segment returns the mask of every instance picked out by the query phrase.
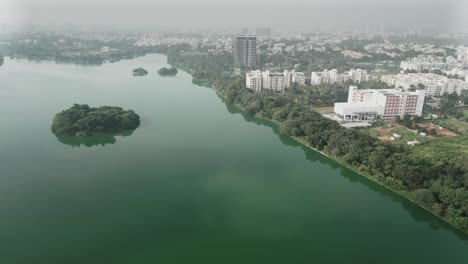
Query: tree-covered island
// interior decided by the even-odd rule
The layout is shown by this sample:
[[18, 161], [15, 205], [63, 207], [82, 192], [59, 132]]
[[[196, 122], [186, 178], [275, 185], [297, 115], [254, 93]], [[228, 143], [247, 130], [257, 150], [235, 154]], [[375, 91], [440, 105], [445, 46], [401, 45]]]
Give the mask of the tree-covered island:
[[133, 70], [133, 76], [144, 76], [148, 74], [148, 71], [143, 68], [139, 67], [141, 68], [137, 68]]
[[158, 70], [158, 74], [162, 76], [173, 76], [177, 75], [178, 71], [175, 67], [172, 67], [168, 68], [164, 67]]
[[72, 107], [55, 115], [51, 129], [54, 134], [58, 136], [89, 136], [101, 133], [113, 133], [127, 131], [136, 129], [140, 124], [140, 117], [132, 110], [124, 110], [120, 107], [107, 106], [103, 106], [96, 108], [85, 105], [74, 104]]

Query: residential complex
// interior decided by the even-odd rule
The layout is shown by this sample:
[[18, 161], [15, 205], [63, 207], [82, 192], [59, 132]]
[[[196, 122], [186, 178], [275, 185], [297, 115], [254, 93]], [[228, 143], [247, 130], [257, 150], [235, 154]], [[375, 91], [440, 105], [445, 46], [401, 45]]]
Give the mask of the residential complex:
[[290, 87], [293, 83], [297, 83], [298, 85], [303, 86], [306, 84], [306, 78], [304, 73], [302, 72], [297, 72], [294, 70], [290, 70], [292, 71], [285, 70], [283, 74], [285, 77], [285, 83], [286, 87]]
[[255, 35], [240, 35], [235, 38], [234, 45], [233, 50], [234, 48], [234, 58], [235, 66], [241, 68], [253, 68], [257, 66], [257, 39]]
[[389, 85], [406, 89], [410, 89], [412, 85], [417, 87], [419, 83], [420, 84], [424, 85], [426, 91], [426, 95], [435, 96], [440, 96], [446, 93], [456, 93], [460, 95], [463, 90], [468, 90], [468, 83], [462, 80], [458, 79], [451, 79], [445, 76], [435, 74], [431, 73], [412, 73], [408, 74], [388, 75], [383, 75], [381, 80]]
[[256, 71], [251, 71], [246, 73], [246, 87], [257, 92], [261, 91], [262, 89], [262, 71], [258, 70]]
[[344, 122], [352, 122], [371, 121], [383, 119], [393, 119], [398, 116], [403, 117], [404, 115], [417, 116], [421, 116], [425, 97], [425, 90], [417, 90], [414, 92], [405, 92], [401, 89], [366, 89], [360, 90], [355, 86], [350, 86], [349, 88], [348, 101], [344, 103], [335, 103], [334, 111], [335, 117]]
[[340, 84], [344, 83], [350, 80], [356, 83], [359, 83], [369, 81], [370, 77], [366, 70], [357, 69], [353, 69], [348, 72], [342, 73], [340, 75], [336, 69], [330, 70], [325, 70], [321, 72], [312, 72], [311, 77], [311, 85], [330, 84], [336, 84], [334, 83]]
[[468, 68], [468, 47], [460, 46], [457, 49], [457, 59], [462, 65], [462, 67], [467, 68]]
[[305, 75], [301, 72], [291, 71], [287, 71], [287, 70], [282, 73], [278, 72], [264, 71], [256, 70], [258, 71], [251, 71], [246, 73], [246, 87], [257, 92], [264, 90], [269, 90], [279, 92], [283, 92], [287, 88], [291, 87], [292, 83], [296, 83], [299, 85], [305, 85]]
[[455, 61], [451, 61], [449, 56], [446, 62], [442, 61], [440, 58], [432, 56], [424, 56], [423, 55], [401, 62], [400, 67], [403, 70], [415, 71], [419, 72], [426, 71], [430, 72], [435, 70], [448, 71], [458, 67], [456, 60]]

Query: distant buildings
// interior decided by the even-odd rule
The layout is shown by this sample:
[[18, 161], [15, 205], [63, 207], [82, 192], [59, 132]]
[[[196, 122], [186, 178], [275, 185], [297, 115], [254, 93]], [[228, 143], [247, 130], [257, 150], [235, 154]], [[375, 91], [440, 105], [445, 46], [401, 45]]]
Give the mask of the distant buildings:
[[165, 45], [170, 46], [182, 44], [188, 44], [194, 48], [198, 47], [199, 43], [200, 45], [200, 40], [195, 38], [181, 37], [180, 38], [174, 37], [167, 37], [162, 34], [146, 34], [133, 45], [142, 47], [149, 46], [158, 46]]
[[468, 68], [468, 47], [460, 46], [457, 49], [457, 60], [461, 62], [463, 68]]
[[350, 80], [356, 83], [366, 82], [369, 81], [370, 77], [366, 70], [357, 69], [353, 69], [348, 72], [343, 73], [339, 74], [336, 69], [330, 70], [325, 70], [321, 72], [311, 72], [311, 85], [330, 84], [342, 84]]
[[434, 73], [412, 73], [408, 74], [388, 75], [383, 75], [381, 80], [389, 85], [406, 89], [410, 89], [412, 85], [417, 87], [419, 83], [420, 84], [424, 85], [426, 91], [426, 95], [436, 96], [440, 96], [446, 93], [456, 93], [460, 95], [463, 90], [468, 90], [468, 83], [462, 80], [458, 79], [450, 79], [445, 76], [433, 74]]
[[361, 59], [365, 57], [369, 57], [369, 55], [363, 53], [350, 50], [345, 50], [340, 53], [345, 57], [347, 57], [355, 59]]
[[374, 89], [360, 90], [355, 86], [349, 86], [348, 102], [344, 103], [335, 103], [334, 112], [336, 118], [346, 122], [351, 122], [372, 121], [382, 119], [392, 119], [398, 116], [402, 117], [406, 114], [412, 116], [421, 116], [425, 97], [425, 90], [417, 90], [414, 92], [403, 92], [402, 89]]
[[406, 70], [420, 72], [426, 71], [430, 72], [436, 70], [449, 71], [457, 67], [457, 63], [449, 60], [448, 62], [444, 62], [439, 58], [432, 56], [424, 56], [423, 55], [401, 62], [400, 67], [402, 70]]
[[271, 29], [269, 28], [257, 28], [256, 31], [256, 35], [259, 37], [267, 37], [271, 36]]
[[257, 65], [257, 39], [255, 35], [240, 35], [235, 38], [233, 47], [234, 51], [234, 58], [235, 66], [239, 68], [255, 68]]
[[299, 85], [305, 85], [305, 76], [302, 72], [288, 71], [287, 70], [282, 73], [276, 72], [266, 71], [262, 71], [259, 70], [255, 71], [251, 71], [246, 73], [246, 87], [257, 92], [259, 92], [263, 90], [267, 90], [279, 92], [283, 92], [287, 88], [291, 87], [292, 83], [296, 83]]

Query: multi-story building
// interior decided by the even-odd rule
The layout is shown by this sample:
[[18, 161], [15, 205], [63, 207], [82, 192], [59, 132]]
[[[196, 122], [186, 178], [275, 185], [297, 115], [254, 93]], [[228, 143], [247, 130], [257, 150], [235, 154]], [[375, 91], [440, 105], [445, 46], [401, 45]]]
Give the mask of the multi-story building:
[[262, 88], [265, 89], [279, 92], [283, 92], [286, 87], [286, 79], [283, 73], [274, 73], [269, 71], [265, 71], [263, 72], [262, 73]]
[[450, 79], [446, 76], [438, 75], [430, 73], [411, 73], [409, 74], [387, 75], [383, 75], [381, 80], [386, 83], [393, 86], [398, 87], [405, 89], [409, 89], [412, 87], [416, 87], [420, 84], [424, 85], [426, 91], [426, 95], [435, 96], [440, 96], [446, 93], [456, 93], [460, 95], [463, 90], [468, 90], [468, 83], [462, 80], [458, 79]]
[[403, 70], [413, 70], [418, 72], [427, 71], [431, 72], [435, 70], [448, 71], [453, 69], [457, 67], [457, 63], [450, 62], [444, 62], [440, 59], [436, 57], [420, 55], [420, 56], [401, 62], [400, 67]]
[[256, 71], [251, 71], [246, 73], [246, 87], [257, 92], [260, 92], [262, 89], [262, 71], [258, 70]]
[[350, 80], [356, 83], [366, 82], [369, 81], [370, 77], [366, 70], [358, 69], [353, 69], [347, 72], [339, 74], [335, 68], [331, 70], [325, 70], [321, 72], [311, 72], [311, 85], [328, 84], [342, 84]]
[[305, 78], [304, 73], [300, 72], [293, 71], [287, 71], [287, 70], [282, 73], [278, 72], [264, 71], [256, 70], [258, 71], [251, 71], [246, 73], [246, 87], [257, 92], [264, 90], [270, 90], [279, 92], [283, 92], [287, 88], [291, 87], [292, 83], [297, 83], [300, 85], [305, 85]]
[[358, 69], [351, 69], [348, 73], [349, 79], [351, 80], [355, 83], [360, 83], [369, 81], [370, 77], [367, 72], [366, 70]]
[[306, 79], [304, 73], [300, 72], [297, 72], [294, 70], [291, 71], [285, 70], [283, 74], [285, 77], [285, 83], [286, 87], [290, 87], [292, 83], [296, 83], [301, 86], [304, 86], [306, 81]]
[[373, 121], [381, 119], [393, 119], [398, 116], [403, 117], [404, 115], [415, 116], [421, 116], [425, 97], [425, 90], [417, 90], [414, 92], [405, 92], [401, 89], [372, 89], [360, 90], [355, 86], [349, 86], [348, 102], [344, 103], [335, 103], [334, 111], [335, 117], [343, 121], [348, 122]]
[[235, 66], [241, 68], [255, 68], [257, 64], [257, 39], [255, 35], [240, 35], [235, 38], [233, 47], [234, 51], [234, 58]]
[[463, 67], [468, 68], [468, 47], [460, 46], [457, 49], [457, 60], [461, 63]]
[[468, 47], [460, 46], [457, 49], [457, 59], [460, 61], [464, 60], [464, 58], [468, 58]]

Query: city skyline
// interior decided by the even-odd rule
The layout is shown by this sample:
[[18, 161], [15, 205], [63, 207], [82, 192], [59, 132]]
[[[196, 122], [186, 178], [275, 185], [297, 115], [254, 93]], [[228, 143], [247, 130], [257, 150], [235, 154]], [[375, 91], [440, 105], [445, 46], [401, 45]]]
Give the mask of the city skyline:
[[176, 3], [142, 0], [113, 2], [108, 0], [93, 1], [87, 0], [79, 1], [69, 1], [47, 0], [42, 1], [22, 0], [0, 0], [0, 23], [6, 23], [16, 25], [30, 25], [55, 28], [60, 27], [83, 27], [93, 29], [122, 28], [138, 30], [207, 29], [239, 29], [243, 27], [270, 27], [280, 31], [287, 30], [317, 30], [326, 31], [359, 28], [363, 29], [396, 28], [406, 28], [410, 26], [417, 26], [430, 31], [437, 30], [466, 31], [468, 27], [468, 20], [463, 14], [463, 10], [468, 10], [468, 2], [461, 0], [451, 0], [443, 2], [432, 0], [427, 1], [419, 0], [409, 1], [397, 0], [381, 2], [366, 0], [350, 1], [344, 0], [316, 1], [292, 0], [286, 5], [280, 1], [260, 1], [248, 4], [249, 8], [245, 8], [249, 1], [243, 0], [233, 3], [222, 3], [212, 0], [193, 1], [183, 0]]

